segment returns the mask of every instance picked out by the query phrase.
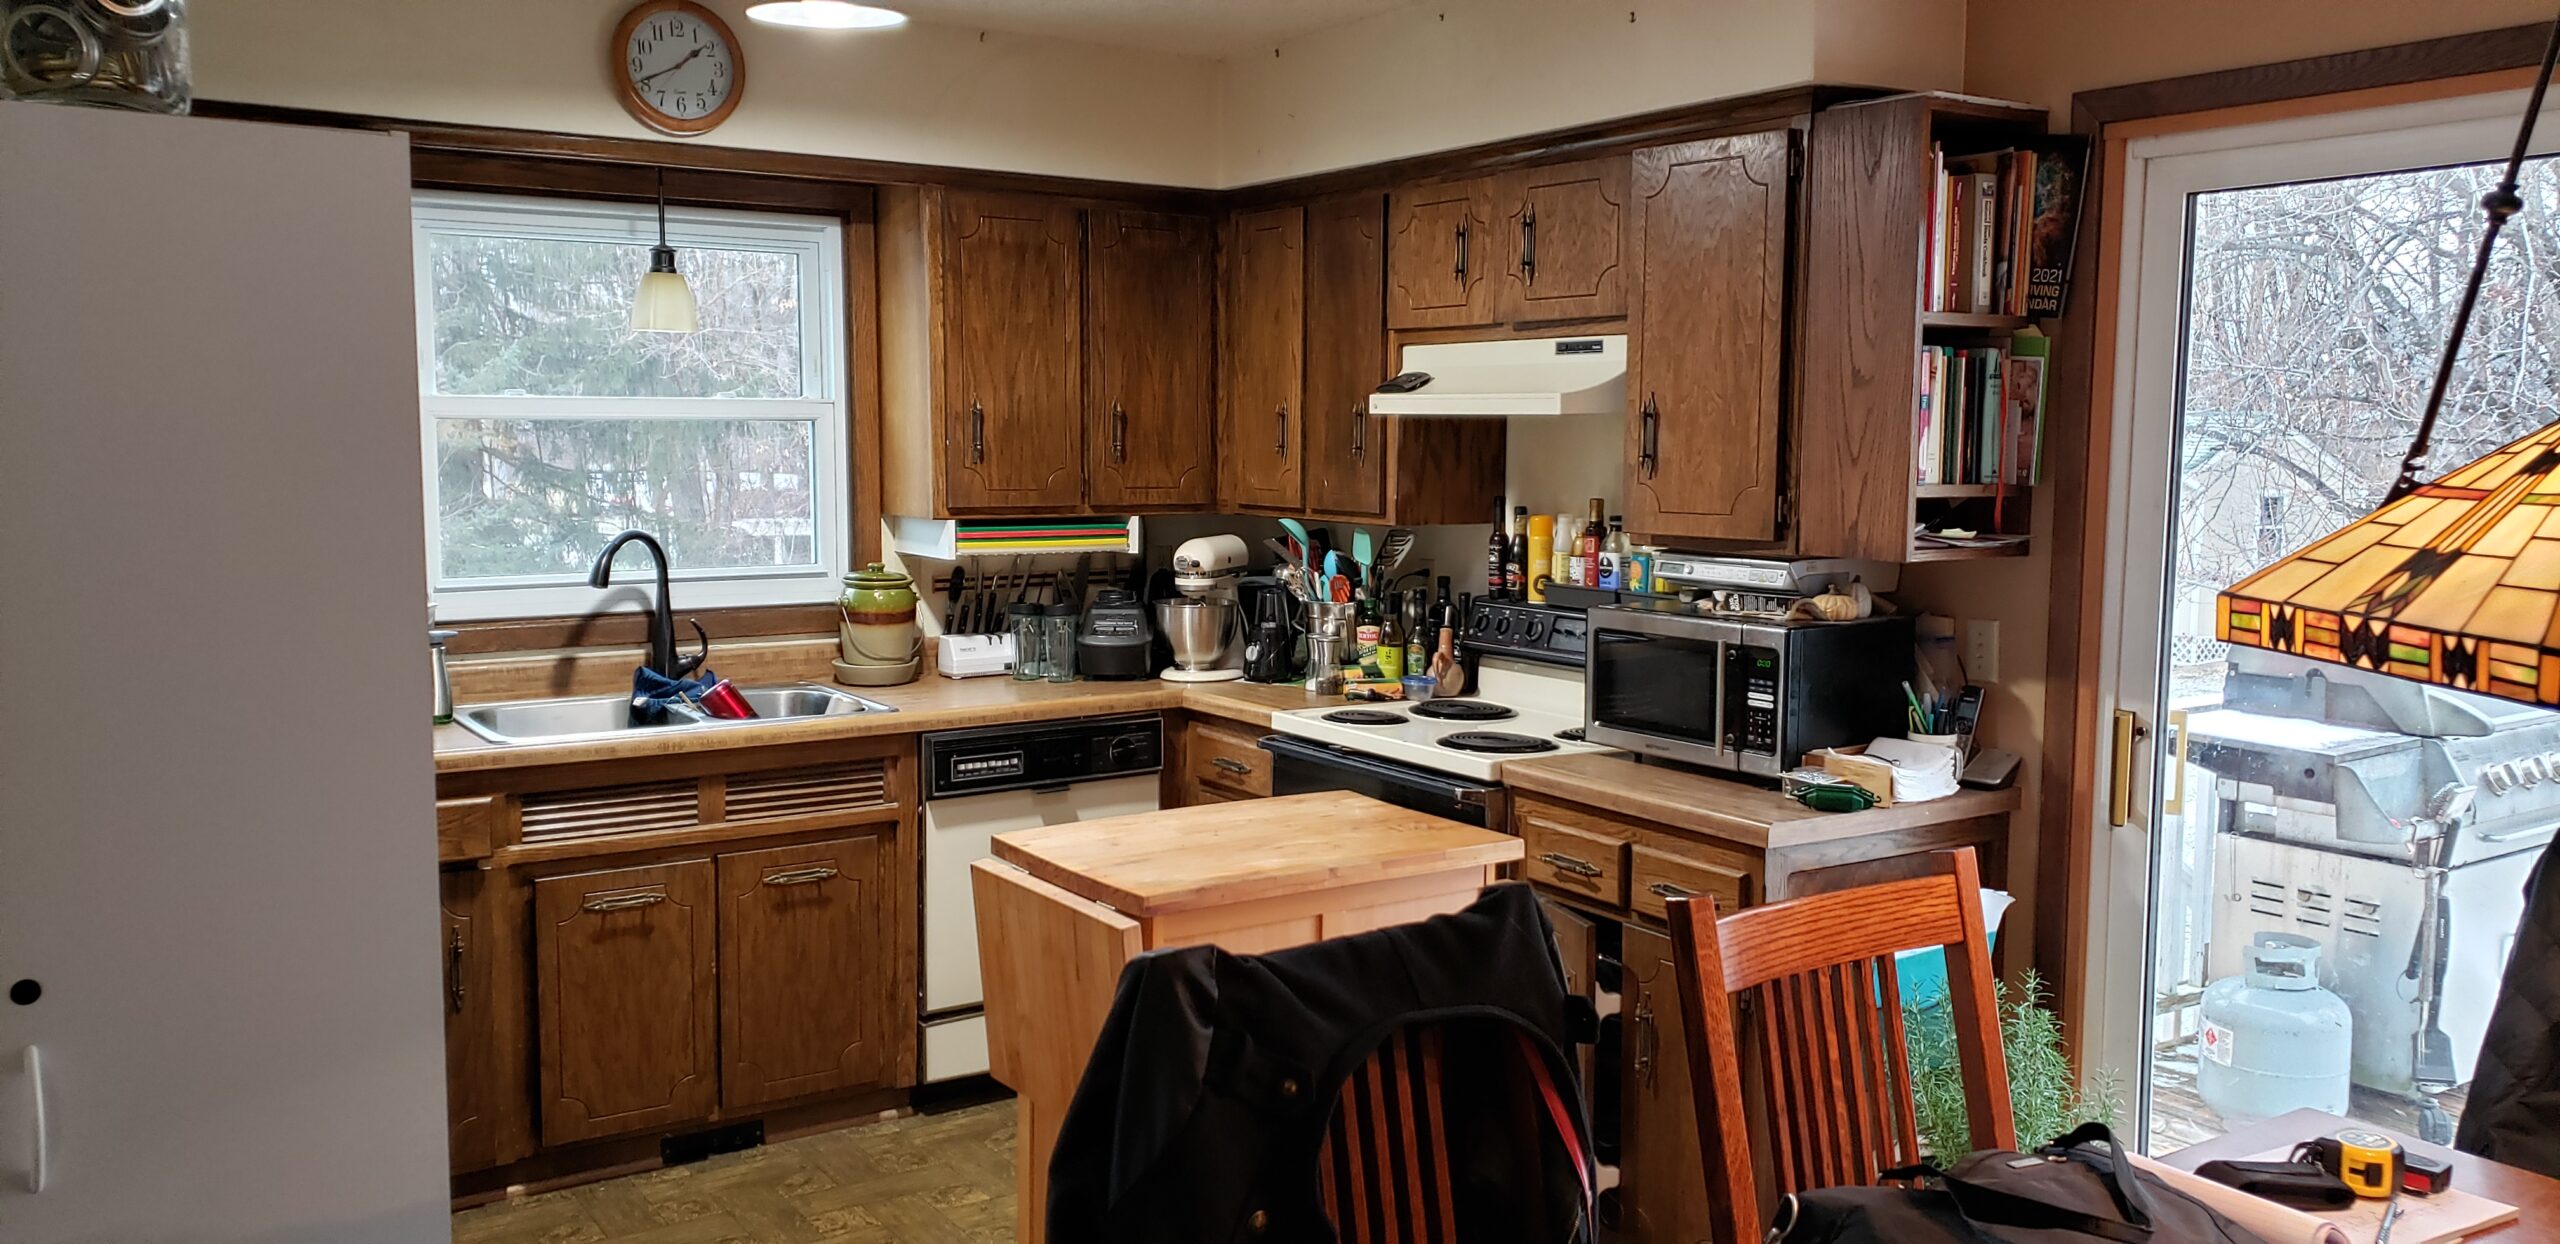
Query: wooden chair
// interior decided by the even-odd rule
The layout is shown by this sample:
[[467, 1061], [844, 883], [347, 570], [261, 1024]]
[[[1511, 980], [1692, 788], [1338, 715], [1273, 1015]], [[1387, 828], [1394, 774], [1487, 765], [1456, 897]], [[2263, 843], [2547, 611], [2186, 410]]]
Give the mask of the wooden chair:
[[1972, 1147], [2014, 1148], [2015, 1136], [1974, 853], [1965, 848], [1878, 862], [1813, 880], [1815, 885], [1854, 885], [1717, 918], [1710, 899], [1674, 899], [1667, 903], [1712, 1214], [1709, 1238], [1719, 1244], [1751, 1244], [1767, 1227], [1754, 1170], [1736, 1002], [1756, 1019], [1755, 1044], [1776, 1192], [1872, 1182], [1879, 1172], [1921, 1159], [1893, 952], [1943, 946]]

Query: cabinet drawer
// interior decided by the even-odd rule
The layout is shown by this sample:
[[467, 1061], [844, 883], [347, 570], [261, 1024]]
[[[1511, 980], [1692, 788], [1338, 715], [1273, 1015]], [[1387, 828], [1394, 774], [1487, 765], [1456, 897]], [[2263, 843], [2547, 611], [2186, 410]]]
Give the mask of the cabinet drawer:
[[1570, 823], [1584, 819], [1540, 804], [1522, 807], [1515, 820], [1526, 851], [1523, 872], [1526, 879], [1613, 906], [1626, 904], [1626, 842], [1596, 826]]
[[1662, 920], [1666, 915], [1666, 901], [1671, 898], [1713, 897], [1719, 914], [1731, 914], [1750, 902], [1751, 877], [1741, 861], [1720, 859], [1712, 848], [1700, 848], [1696, 853], [1675, 853], [1639, 842], [1631, 848], [1630, 883], [1630, 907], [1634, 912]]
[[485, 858], [491, 853], [495, 832], [498, 799], [492, 795], [472, 798], [445, 799], [437, 801], [438, 853], [440, 862], [455, 862]]
[[1195, 786], [1217, 788], [1219, 793], [1256, 797], [1271, 795], [1270, 753], [1261, 750], [1253, 736], [1229, 728], [1194, 722], [1188, 729], [1184, 761], [1186, 775]]

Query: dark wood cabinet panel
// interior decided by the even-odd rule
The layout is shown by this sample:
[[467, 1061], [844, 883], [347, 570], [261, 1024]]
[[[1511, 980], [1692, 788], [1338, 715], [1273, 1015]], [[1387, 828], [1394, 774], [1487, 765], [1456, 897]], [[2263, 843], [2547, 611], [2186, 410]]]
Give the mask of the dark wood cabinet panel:
[[1089, 214], [1087, 361], [1084, 438], [1086, 499], [1091, 508], [1107, 512], [1178, 506], [1207, 507], [1215, 501], [1213, 361], [1213, 247], [1209, 222], [1201, 217], [1118, 209], [1096, 209]]
[[542, 1141], [556, 1145], [708, 1117], [717, 1101], [714, 875], [709, 859], [539, 879], [533, 886], [540, 1069]]
[[1365, 194], [1321, 201], [1306, 209], [1305, 407], [1302, 422], [1305, 432], [1306, 505], [1311, 511], [1331, 516], [1384, 516], [1387, 510], [1385, 423], [1368, 415], [1368, 398], [1386, 374], [1384, 201], [1381, 195]]
[[1630, 159], [1620, 156], [1535, 168], [1501, 178], [1497, 222], [1502, 281], [1495, 297], [1496, 318], [1509, 323], [1621, 317], [1628, 312], [1627, 217]]
[[1219, 434], [1220, 500], [1233, 508], [1297, 511], [1304, 503], [1301, 473], [1306, 289], [1305, 209], [1290, 206], [1236, 215], [1230, 221]]
[[449, 869], [440, 874], [441, 940], [445, 1017], [450, 1165], [456, 1173], [495, 1165], [500, 1159], [496, 1094], [498, 1080], [496, 1012], [492, 975], [495, 942], [484, 898], [484, 874], [476, 868]]
[[1703, 1244], [1708, 1238], [1708, 1210], [1672, 944], [1665, 934], [1631, 923], [1623, 927], [1621, 1173], [1621, 1238], [1633, 1244]]
[[1785, 412], [1787, 282], [1792, 206], [1792, 131], [1770, 131], [1637, 151], [1631, 184], [1632, 238], [1638, 300], [1630, 342], [1628, 528], [1652, 536], [1768, 541], [1778, 536], [1783, 473], [1779, 448]]
[[1498, 247], [1491, 236], [1494, 184], [1489, 178], [1404, 187], [1391, 193], [1389, 214], [1387, 319], [1390, 328], [1407, 329], [1480, 325], [1493, 322], [1492, 281], [1487, 277], [1499, 268]]
[[896, 1013], [883, 847], [876, 835], [718, 856], [722, 1105], [740, 1110], [815, 1093], [886, 1082], [887, 1020]]
[[1082, 254], [1079, 210], [1062, 201], [1029, 196], [951, 192], [944, 202], [942, 272], [944, 364], [948, 377], [943, 446], [945, 496], [949, 509], [1076, 509], [1082, 504]]

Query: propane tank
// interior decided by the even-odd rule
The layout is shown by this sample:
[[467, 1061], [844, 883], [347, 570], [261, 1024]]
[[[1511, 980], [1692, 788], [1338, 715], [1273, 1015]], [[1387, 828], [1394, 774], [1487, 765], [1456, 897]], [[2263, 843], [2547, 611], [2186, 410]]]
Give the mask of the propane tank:
[[2346, 1002], [2318, 983], [2319, 944], [2309, 938], [2283, 933], [2261, 933], [2252, 938], [2245, 974], [2211, 982], [2203, 994], [2197, 1087], [2204, 1101], [2232, 1128], [2308, 1107], [2343, 1116], [2348, 1108], [2352, 1017]]

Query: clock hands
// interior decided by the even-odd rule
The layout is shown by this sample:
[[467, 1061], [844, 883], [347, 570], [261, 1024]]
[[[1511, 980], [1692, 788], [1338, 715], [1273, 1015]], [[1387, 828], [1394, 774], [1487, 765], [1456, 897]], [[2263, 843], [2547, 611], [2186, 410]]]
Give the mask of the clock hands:
[[680, 68], [708, 50], [708, 45], [697, 45], [688, 54], [676, 61], [656, 71], [635, 80], [633, 84], [636, 87], [645, 85], [655, 79]]

